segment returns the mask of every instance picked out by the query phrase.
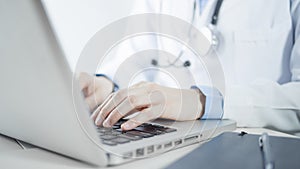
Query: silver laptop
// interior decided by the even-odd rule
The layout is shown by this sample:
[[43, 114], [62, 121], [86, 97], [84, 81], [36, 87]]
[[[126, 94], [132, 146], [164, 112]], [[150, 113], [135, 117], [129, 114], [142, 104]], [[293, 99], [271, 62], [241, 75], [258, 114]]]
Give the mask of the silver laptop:
[[145, 124], [134, 130], [127, 132], [120, 131], [119, 126], [124, 120], [119, 121], [113, 128], [108, 129], [95, 126], [89, 117], [90, 113], [87, 108], [80, 91], [73, 81], [73, 75], [52, 31], [41, 2], [33, 0], [23, 1], [16, 1], [0, 2], [0, 54], [1, 58], [0, 67], [0, 76], [1, 80], [0, 87], [0, 133], [67, 156], [83, 161], [101, 166], [113, 165], [158, 154], [195, 143], [207, 140], [225, 131], [235, 130], [235, 122], [228, 120], [198, 120], [186, 122], [177, 122], [165, 120], [158, 120]]

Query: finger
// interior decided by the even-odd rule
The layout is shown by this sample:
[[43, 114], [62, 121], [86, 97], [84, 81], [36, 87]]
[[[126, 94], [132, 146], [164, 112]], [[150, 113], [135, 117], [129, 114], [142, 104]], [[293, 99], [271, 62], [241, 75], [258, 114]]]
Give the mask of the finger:
[[106, 118], [111, 111], [125, 99], [127, 94], [127, 90], [123, 90], [125, 89], [118, 91], [117, 93], [113, 94], [112, 98], [110, 99], [104, 104], [103, 105], [100, 110], [95, 122], [96, 124], [97, 125], [101, 125], [102, 121], [103, 123], [103, 118]]
[[111, 127], [113, 125], [119, 120], [123, 117], [134, 108], [129, 105], [131, 104], [128, 104], [128, 100], [126, 98], [126, 100], [118, 105], [108, 116], [103, 123], [103, 126], [106, 127]]
[[99, 126], [99, 125], [103, 125], [102, 124], [105, 119], [109, 114], [117, 105], [114, 100], [115, 96], [118, 93], [113, 93], [115, 94], [112, 94], [110, 98], [106, 101], [105, 100], [105, 104], [104, 102], [99, 109], [99, 113], [97, 115], [95, 122], [95, 124]]
[[131, 130], [142, 124], [151, 120], [155, 118], [152, 114], [151, 108], [148, 108], [144, 109], [138, 114], [134, 117], [130, 119], [126, 122], [121, 125], [121, 129], [126, 131], [127, 130]]
[[148, 108], [141, 110], [139, 114], [138, 114], [134, 117], [129, 120], [121, 125], [122, 130], [129, 130], [133, 129], [142, 124], [149, 121], [156, 119], [160, 117], [162, 113], [161, 113], [163, 110], [163, 106], [161, 105], [155, 105]]
[[150, 106], [144, 106], [146, 107], [136, 108], [127, 113], [123, 118], [127, 118], [134, 114], [143, 110], [144, 109], [148, 108]]
[[150, 101], [147, 96], [143, 95], [135, 96], [133, 95], [128, 97], [121, 103], [110, 113], [106, 119], [103, 124], [104, 127], [110, 127], [113, 125], [123, 117], [127, 115], [132, 112], [132, 111], [142, 107], [146, 107], [150, 105], [151, 104]]
[[103, 103], [94, 110], [91, 116], [91, 117], [95, 122], [96, 120], [96, 118], [99, 113], [101, 109], [112, 97], [114, 93], [111, 93], [103, 102]]
[[107, 97], [105, 101], [95, 110], [92, 116], [92, 117], [94, 120], [96, 125], [98, 125], [98, 126], [102, 124], [102, 123], [106, 117], [108, 115], [102, 114], [100, 113], [103, 107], [104, 106], [109, 102], [110, 102], [114, 94], [113, 93], [108, 97]]
[[[107, 102], [101, 109], [98, 115], [100, 119], [104, 117], [105, 118], [122, 102], [127, 98], [130, 93], [132, 96], [137, 95], [141, 95], [139, 96], [145, 95], [145, 90], [144, 90], [141, 88], [131, 88], [129, 89], [124, 89], [119, 91], [114, 95], [113, 96], [110, 101]], [[101, 125], [101, 121], [99, 122], [98, 123], [96, 118], [96, 125]], [[133, 103], [134, 103], [133, 98], [131, 98], [130, 102]], [[143, 100], [145, 100], [144, 98]]]

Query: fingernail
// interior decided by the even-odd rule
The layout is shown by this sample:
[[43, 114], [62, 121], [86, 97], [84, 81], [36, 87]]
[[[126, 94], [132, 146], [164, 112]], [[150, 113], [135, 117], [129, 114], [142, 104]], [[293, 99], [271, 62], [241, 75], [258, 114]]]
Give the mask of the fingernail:
[[106, 127], [111, 127], [108, 121], [106, 119], [103, 123], [103, 126]]
[[92, 119], [96, 120], [95, 117], [96, 119], [96, 115], [94, 114], [93, 114], [89, 117]]
[[124, 130], [128, 130], [132, 129], [133, 125], [132, 123], [128, 122], [126, 124], [125, 122], [122, 126], [122, 127]]
[[97, 118], [95, 122], [96, 125], [101, 125], [102, 121], [102, 119], [101, 118]]

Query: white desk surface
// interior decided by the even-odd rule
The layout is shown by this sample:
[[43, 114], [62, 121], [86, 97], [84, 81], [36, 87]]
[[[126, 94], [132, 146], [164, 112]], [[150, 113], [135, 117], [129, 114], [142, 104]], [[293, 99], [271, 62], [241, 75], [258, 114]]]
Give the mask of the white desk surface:
[[[0, 135], [0, 164], [1, 168], [9, 169], [12, 168], [24, 168], [37, 169], [46, 168], [65, 169], [74, 168], [78, 169], [87, 168], [96, 168], [92, 166], [70, 159], [66, 157], [37, 148], [35, 148], [24, 150], [13, 140], [9, 138]], [[127, 168], [134, 169], [147, 168], [151, 169], [156, 168], [162, 168], [175, 161], [199, 146], [201, 144], [195, 144], [189, 146], [178, 149], [162, 154], [158, 156], [135, 161], [117, 166], [110, 167], [108, 168], [115, 169], [129, 169]], [[278, 136], [294, 137], [294, 136], [266, 129], [260, 128], [237, 128], [236, 132], [244, 131], [248, 133], [255, 134], [260, 134], [265, 131], [271, 135]]]

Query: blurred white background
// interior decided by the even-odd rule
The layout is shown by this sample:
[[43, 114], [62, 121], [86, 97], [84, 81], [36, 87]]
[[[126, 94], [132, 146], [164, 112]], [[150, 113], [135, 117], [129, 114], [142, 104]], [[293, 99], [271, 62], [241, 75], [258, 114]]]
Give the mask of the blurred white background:
[[71, 69], [74, 70], [78, 58], [84, 46], [91, 37], [98, 31], [105, 26], [119, 19], [127, 16], [132, 13], [132, 7], [135, 1], [136, 0], [91, 0], [87, 1], [81, 0], [64, 0], [60, 1], [48, 0], [43, 0], [44, 5], [60, 44], [70, 64]]
[[[175, 16], [188, 22], [190, 22], [190, 18], [183, 15], [177, 15], [177, 12], [173, 13], [170, 10], [160, 11], [158, 5], [160, 5], [160, 1], [151, 0], [90, 0], [86, 1], [82, 0], [42, 0], [51, 23], [61, 46], [72, 70], [75, 71], [77, 61], [83, 49], [89, 40], [100, 30], [104, 27], [115, 21], [133, 14], [148, 13], [162, 13]], [[135, 61], [131, 67], [129, 63], [124, 62], [125, 59], [138, 51], [149, 49], [157, 49], [157, 43], [147, 43], [152, 41], [156, 42], [152, 34], [151, 36], [146, 36], [136, 37], [134, 44], [139, 46], [132, 49], [131, 41], [125, 41], [109, 53], [104, 62], [105, 64], [101, 65], [101, 70], [97, 69], [97, 73], [103, 73], [107, 75], [111, 78], [115, 77], [115, 72], [117, 71], [121, 64], [126, 64], [128, 68], [136, 67]], [[153, 79], [152, 76], [142, 74], [136, 77], [132, 80], [132, 84], [141, 81], [154, 81], [157, 83], [168, 86], [178, 87], [176, 81], [174, 83], [172, 79], [168, 80], [168, 76], [158, 71], [156, 74], [156, 79]], [[176, 57], [182, 48], [183, 45], [172, 39], [165, 39], [163, 43], [168, 44], [160, 48], [172, 54]], [[189, 70], [168, 68], [168, 69], [172, 69], [172, 72], [181, 77], [177, 79], [186, 79], [186, 77], [193, 77]], [[182, 62], [188, 60], [196, 63], [197, 59], [191, 52], [185, 50], [185, 54], [180, 59]], [[209, 81], [205, 71], [201, 75], [193, 78], [202, 78], [197, 80], [195, 80], [203, 83]], [[152, 66], [150, 65], [151, 61], [146, 60], [139, 64], [144, 66], [141, 68]], [[194, 64], [189, 68], [192, 70], [199, 69], [202, 63]], [[150, 2], [154, 4], [157, 8], [148, 8], [140, 4], [147, 4]], [[190, 86], [189, 80], [178, 80], [182, 82], [186, 82], [187, 86]], [[180, 5], [181, 0], [177, 0]], [[108, 63], [113, 63], [113, 67]], [[120, 57], [113, 57], [111, 56], [122, 56]], [[188, 76], [184, 75], [188, 72]], [[176, 0], [169, 0], [173, 2]], [[149, 74], [154, 74], [153, 72]]]

